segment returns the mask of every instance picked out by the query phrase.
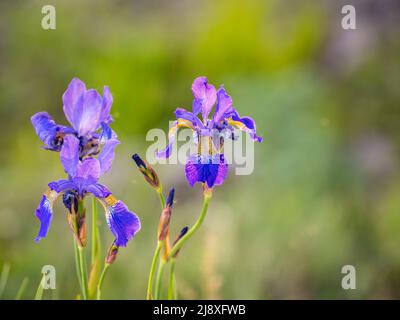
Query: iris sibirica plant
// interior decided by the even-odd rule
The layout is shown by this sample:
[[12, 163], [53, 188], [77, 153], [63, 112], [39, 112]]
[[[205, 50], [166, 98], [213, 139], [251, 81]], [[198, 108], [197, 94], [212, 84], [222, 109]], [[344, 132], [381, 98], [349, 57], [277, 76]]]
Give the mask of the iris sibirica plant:
[[[117, 137], [110, 127], [112, 120], [110, 111], [113, 99], [108, 87], [104, 87], [102, 98], [94, 88], [87, 90], [85, 84], [80, 80], [75, 78], [71, 82], [63, 96], [63, 109], [66, 117], [72, 127], [57, 124], [47, 112], [40, 112], [34, 115], [31, 120], [37, 134], [44, 144], [44, 149], [59, 152], [62, 165], [67, 175], [65, 179], [49, 182], [47, 191], [43, 195], [36, 211], [36, 216], [39, 220], [41, 225], [36, 240], [38, 242], [47, 235], [53, 215], [53, 203], [60, 198], [67, 210], [68, 221], [75, 239], [76, 259], [77, 271], [83, 299], [96, 297], [100, 299], [101, 286], [108, 268], [115, 259], [119, 247], [125, 247], [128, 242], [141, 229], [140, 221], [136, 214], [130, 211], [122, 201], [116, 199], [108, 188], [98, 182], [101, 176], [110, 170], [114, 157], [114, 149], [120, 143]], [[97, 218], [97, 200], [104, 207], [107, 224], [115, 238], [107, 254], [102, 274], [99, 276], [100, 243], [98, 235]], [[84, 251], [86, 244], [86, 212], [84, 201], [87, 196], [92, 196], [92, 261], [90, 276], [88, 280]]]
[[[203, 186], [203, 207], [197, 220], [191, 228], [184, 227], [171, 246], [169, 242], [169, 226], [171, 218], [172, 201], [163, 201], [161, 184], [153, 169], [136, 154], [132, 157], [149, 183], [152, 176], [157, 177], [157, 186], [151, 183], [156, 190], [160, 194], [162, 211], [158, 230], [168, 230], [166, 234], [158, 232], [158, 242], [151, 267], [148, 286], [147, 299], [162, 298], [161, 289], [162, 274], [166, 264], [171, 262], [168, 289], [168, 299], [176, 299], [174, 271], [175, 267], [175, 260], [184, 243], [198, 230], [205, 218], [214, 187], [223, 184], [227, 177], [229, 168], [224, 156], [224, 140], [229, 139], [236, 139], [235, 129], [247, 132], [254, 141], [261, 142], [262, 138], [256, 134], [256, 123], [252, 118], [245, 116], [241, 117], [233, 105], [232, 99], [222, 85], [217, 91], [214, 86], [208, 82], [207, 77], [197, 77], [192, 84], [192, 91], [194, 98], [191, 112], [182, 108], [177, 108], [175, 112], [176, 119], [168, 134], [169, 142], [165, 149], [156, 153], [157, 158], [170, 158], [177, 131], [181, 128], [190, 128], [193, 132], [196, 152], [190, 154], [186, 161], [185, 170], [186, 179], [192, 188], [197, 182]], [[153, 282], [157, 259], [159, 267], [155, 283], [155, 294], [153, 294]], [[168, 199], [173, 199], [174, 193], [170, 194]]]

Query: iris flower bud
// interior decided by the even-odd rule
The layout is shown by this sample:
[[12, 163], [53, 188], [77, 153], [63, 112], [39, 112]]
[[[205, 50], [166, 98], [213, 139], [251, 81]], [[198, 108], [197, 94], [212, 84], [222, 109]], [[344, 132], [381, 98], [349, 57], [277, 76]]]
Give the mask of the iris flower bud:
[[[186, 227], [183, 228], [180, 232], [178, 236], [173, 243], [173, 246], [187, 233], [189, 229], [187, 225]], [[174, 253], [173, 258], [176, 258], [178, 255], [180, 251], [181, 250], [177, 250], [175, 254]]]
[[110, 265], [116, 260], [118, 252], [119, 247], [114, 243], [113, 243], [109, 249], [106, 259], [106, 264]]
[[158, 177], [155, 171], [154, 170], [146, 161], [142, 160], [138, 154], [133, 154], [132, 157], [136, 164], [148, 183], [159, 192], [160, 190], [161, 192], [161, 185]]
[[165, 207], [162, 211], [158, 228], [158, 239], [161, 241], [165, 241], [169, 234], [169, 230], [172, 208], [175, 190], [176, 189], [172, 188], [171, 189], [169, 193]]

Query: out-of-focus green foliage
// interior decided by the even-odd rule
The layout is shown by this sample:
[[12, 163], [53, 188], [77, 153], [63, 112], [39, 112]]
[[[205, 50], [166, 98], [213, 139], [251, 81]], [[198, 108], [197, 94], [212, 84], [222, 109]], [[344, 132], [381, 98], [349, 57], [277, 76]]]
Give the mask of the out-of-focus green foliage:
[[[233, 169], [225, 185], [216, 188], [204, 226], [180, 253], [176, 268], [179, 292], [181, 298], [400, 298], [400, 192], [399, 167], [400, 117], [399, 28], [396, 2], [387, 0], [377, 19], [372, 1], [357, 1], [358, 30], [341, 30], [340, 5], [327, 1], [231, 1], [144, 1], [53, 1], [57, 11], [57, 29], [45, 31], [41, 27], [41, 8], [47, 1], [0, 2], [0, 122], [2, 136], [0, 143], [0, 264], [9, 263], [11, 267], [4, 298], [14, 298], [23, 279], [31, 279], [22, 298], [33, 298], [43, 264], [55, 265], [57, 272], [57, 290], [44, 293], [45, 298], [73, 299], [79, 290], [74, 267], [72, 235], [68, 228], [65, 210], [58, 203], [48, 237], [36, 245], [33, 241], [39, 225], [34, 212], [47, 183], [64, 176], [57, 154], [41, 150], [41, 143], [30, 124], [30, 118], [35, 112], [47, 110], [58, 122], [65, 123], [60, 99], [71, 78], [79, 77], [90, 87], [110, 86], [114, 99], [112, 113], [115, 120], [113, 127], [121, 140], [112, 171], [101, 180], [142, 219], [142, 230], [127, 248], [122, 248], [104, 283], [103, 299], [140, 299], [145, 297], [148, 273], [156, 240], [156, 228], [160, 211], [157, 197], [148, 186], [129, 158], [132, 153], [146, 154], [146, 132], [153, 127], [166, 129], [176, 107], [191, 107], [190, 84], [196, 76], [206, 75], [213, 84], [224, 84], [240, 113], [254, 118], [265, 142], [255, 146], [255, 170], [251, 176], [235, 176]], [[166, 189], [175, 185], [177, 202], [173, 211], [173, 234], [194, 222], [201, 206], [201, 188], [197, 186], [191, 189], [185, 181], [182, 166], [158, 165], [157, 169]], [[348, 263], [357, 268], [357, 291], [341, 289], [341, 267]], [[103, 218], [100, 230], [105, 248], [113, 239]]]

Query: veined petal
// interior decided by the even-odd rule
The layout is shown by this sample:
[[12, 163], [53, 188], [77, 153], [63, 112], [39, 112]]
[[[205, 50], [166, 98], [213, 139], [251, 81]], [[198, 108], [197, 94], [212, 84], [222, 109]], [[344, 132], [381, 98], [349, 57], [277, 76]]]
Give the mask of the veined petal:
[[224, 118], [226, 114], [230, 114], [233, 110], [232, 105], [232, 98], [228, 95], [223, 86], [221, 86], [217, 93], [217, 100], [216, 109], [213, 118], [213, 123], [217, 123]]
[[108, 171], [109, 171], [112, 165], [112, 163], [114, 159], [115, 152], [114, 151], [115, 147], [120, 143], [119, 140], [115, 139], [111, 139], [106, 141], [101, 152], [100, 153], [98, 157], [98, 160], [100, 163], [101, 174], [103, 174]]
[[35, 213], [36, 216], [39, 220], [41, 224], [40, 229], [36, 238], [35, 237], [35, 242], [39, 242], [42, 238], [46, 237], [50, 226], [53, 214], [53, 207], [54, 201], [58, 198], [59, 194], [54, 190], [48, 189], [43, 195], [37, 209]]
[[251, 118], [246, 116], [242, 117], [241, 118], [237, 112], [235, 112], [235, 113], [232, 117], [227, 120], [228, 125], [231, 125], [237, 128], [242, 131], [249, 133], [249, 134], [253, 140], [258, 142], [262, 142], [263, 138], [257, 135], [256, 132], [256, 126], [255, 121]]
[[74, 177], [76, 173], [77, 168], [79, 161], [79, 139], [72, 135], [68, 135], [64, 138], [64, 142], [60, 153], [60, 158], [63, 166], [66, 172], [67, 173], [72, 177]]
[[98, 92], [93, 89], [89, 89], [79, 100], [74, 111], [73, 121], [73, 125], [74, 129], [78, 132], [79, 136], [84, 136], [95, 131], [99, 128], [100, 122], [100, 118], [102, 111], [102, 99]]
[[75, 177], [79, 179], [86, 180], [90, 183], [94, 183], [95, 182], [99, 179], [101, 170], [100, 167], [100, 163], [97, 159], [93, 158], [85, 158], [84, 160], [78, 163], [76, 175]]
[[56, 191], [57, 193], [61, 193], [66, 191], [69, 190], [73, 190], [77, 188], [77, 186], [74, 182], [73, 180], [57, 180], [59, 181], [52, 182], [48, 184], [49, 188], [52, 190]]
[[203, 127], [203, 125], [199, 118], [193, 113], [182, 108], [177, 108], [175, 112], [175, 115], [177, 119], [181, 119], [190, 121], [194, 127], [199, 127], [199, 128]]
[[117, 139], [117, 134], [111, 129], [109, 125], [103, 122], [101, 124], [101, 131], [99, 137], [100, 143], [103, 144], [108, 140], [113, 139]]
[[97, 183], [93, 184], [90, 184], [85, 187], [85, 191], [86, 191], [93, 194], [96, 198], [100, 198], [99, 199], [108, 197], [111, 193], [109, 189], [105, 186], [101, 184]]
[[76, 129], [74, 123], [75, 119], [76, 109], [80, 100], [86, 92], [86, 87], [84, 83], [78, 78], [74, 78], [70, 83], [62, 98], [63, 102], [63, 108], [65, 116], [72, 126]]
[[196, 115], [201, 111], [203, 119], [203, 122], [205, 122], [215, 103], [216, 99], [216, 91], [214, 86], [208, 83], [207, 77], [199, 77], [194, 80], [192, 87], [192, 92], [194, 97], [193, 106], [193, 113]]
[[203, 157], [193, 156], [189, 157], [185, 167], [185, 172], [187, 180], [190, 186], [193, 186], [196, 182], [203, 183], [207, 183], [207, 187], [211, 188], [215, 185], [221, 185], [226, 178], [228, 171], [228, 165], [226, 164], [222, 155], [217, 155], [212, 158], [210, 157]]
[[102, 105], [102, 109], [100, 117], [100, 123], [104, 123], [107, 124], [111, 123], [113, 119], [112, 118], [110, 114], [111, 107], [113, 102], [113, 97], [108, 86], [104, 86], [103, 91]]
[[139, 219], [136, 214], [130, 211], [125, 204], [121, 201], [116, 199], [110, 194], [109, 196], [105, 198], [100, 200], [105, 210], [106, 214], [106, 218], [109, 228], [116, 238], [115, 243], [118, 246], [126, 246], [128, 242], [141, 228], [141, 224]]
[[168, 135], [168, 141], [169, 141], [167, 146], [164, 150], [156, 152], [156, 157], [161, 158], [169, 158], [171, 154], [172, 149], [175, 139], [176, 134], [179, 129], [180, 128], [184, 127], [192, 129], [193, 131], [197, 131], [196, 130], [191, 121], [184, 119], [177, 119], [174, 124], [170, 129]]
[[56, 151], [60, 151], [62, 144], [64, 135], [72, 131], [72, 129], [62, 126], [57, 125], [51, 116], [46, 112], [40, 112], [35, 114], [35, 115], [31, 117], [31, 121], [37, 135], [42, 140], [45, 145], [45, 149]]

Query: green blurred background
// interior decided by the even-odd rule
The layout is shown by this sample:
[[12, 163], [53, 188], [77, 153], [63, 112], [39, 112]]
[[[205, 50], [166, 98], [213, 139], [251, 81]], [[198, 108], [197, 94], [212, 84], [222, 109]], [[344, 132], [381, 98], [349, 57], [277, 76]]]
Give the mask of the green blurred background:
[[[132, 153], [144, 154], [150, 143], [145, 140], [146, 132], [153, 128], [167, 129], [176, 106], [192, 106], [190, 86], [195, 76], [204, 75], [215, 85], [224, 84], [240, 113], [254, 117], [265, 142], [255, 145], [255, 170], [251, 176], [235, 176], [232, 171], [224, 186], [216, 188], [205, 224], [183, 250], [177, 262], [177, 276], [180, 298], [231, 299], [400, 298], [400, 174], [399, 170], [400, 114], [400, 4], [396, 0], [322, 1], [239, 1], [234, 0], [204, 1], [2, 1], [0, 5], [0, 195], [0, 265], [9, 264], [10, 274], [3, 298], [14, 298], [23, 279], [28, 276], [29, 282], [23, 298], [32, 298], [39, 283], [43, 264], [55, 265], [57, 273], [57, 289], [44, 295], [48, 299], [73, 299], [78, 292], [71, 235], [66, 220], [65, 209], [58, 203], [49, 236], [37, 245], [33, 241], [39, 227], [34, 211], [48, 182], [64, 177], [57, 153], [43, 151], [29, 119], [37, 111], [49, 111], [59, 123], [67, 124], [62, 112], [61, 97], [71, 79], [78, 76], [91, 88], [101, 89], [105, 84], [110, 86], [114, 99], [112, 114], [116, 120], [112, 127], [120, 137], [113, 169], [101, 180], [142, 219], [142, 230], [127, 248], [121, 250], [105, 281], [103, 295], [107, 299], [141, 299], [145, 297], [148, 273], [156, 241], [156, 230], [160, 212], [158, 200], [130, 159]], [[182, 166], [155, 165], [166, 188], [173, 184], [177, 191], [173, 219], [172, 234], [195, 221], [201, 206], [201, 188], [187, 186]], [[342, 30], [341, 6], [353, 3], [357, 11], [357, 30]], [[41, 7], [52, 3], [56, 8], [57, 30], [42, 30]], [[349, 263], [357, 269], [357, 290], [343, 290], [341, 268]], [[101, 233], [104, 246], [111, 244], [112, 237], [102, 218]]]

